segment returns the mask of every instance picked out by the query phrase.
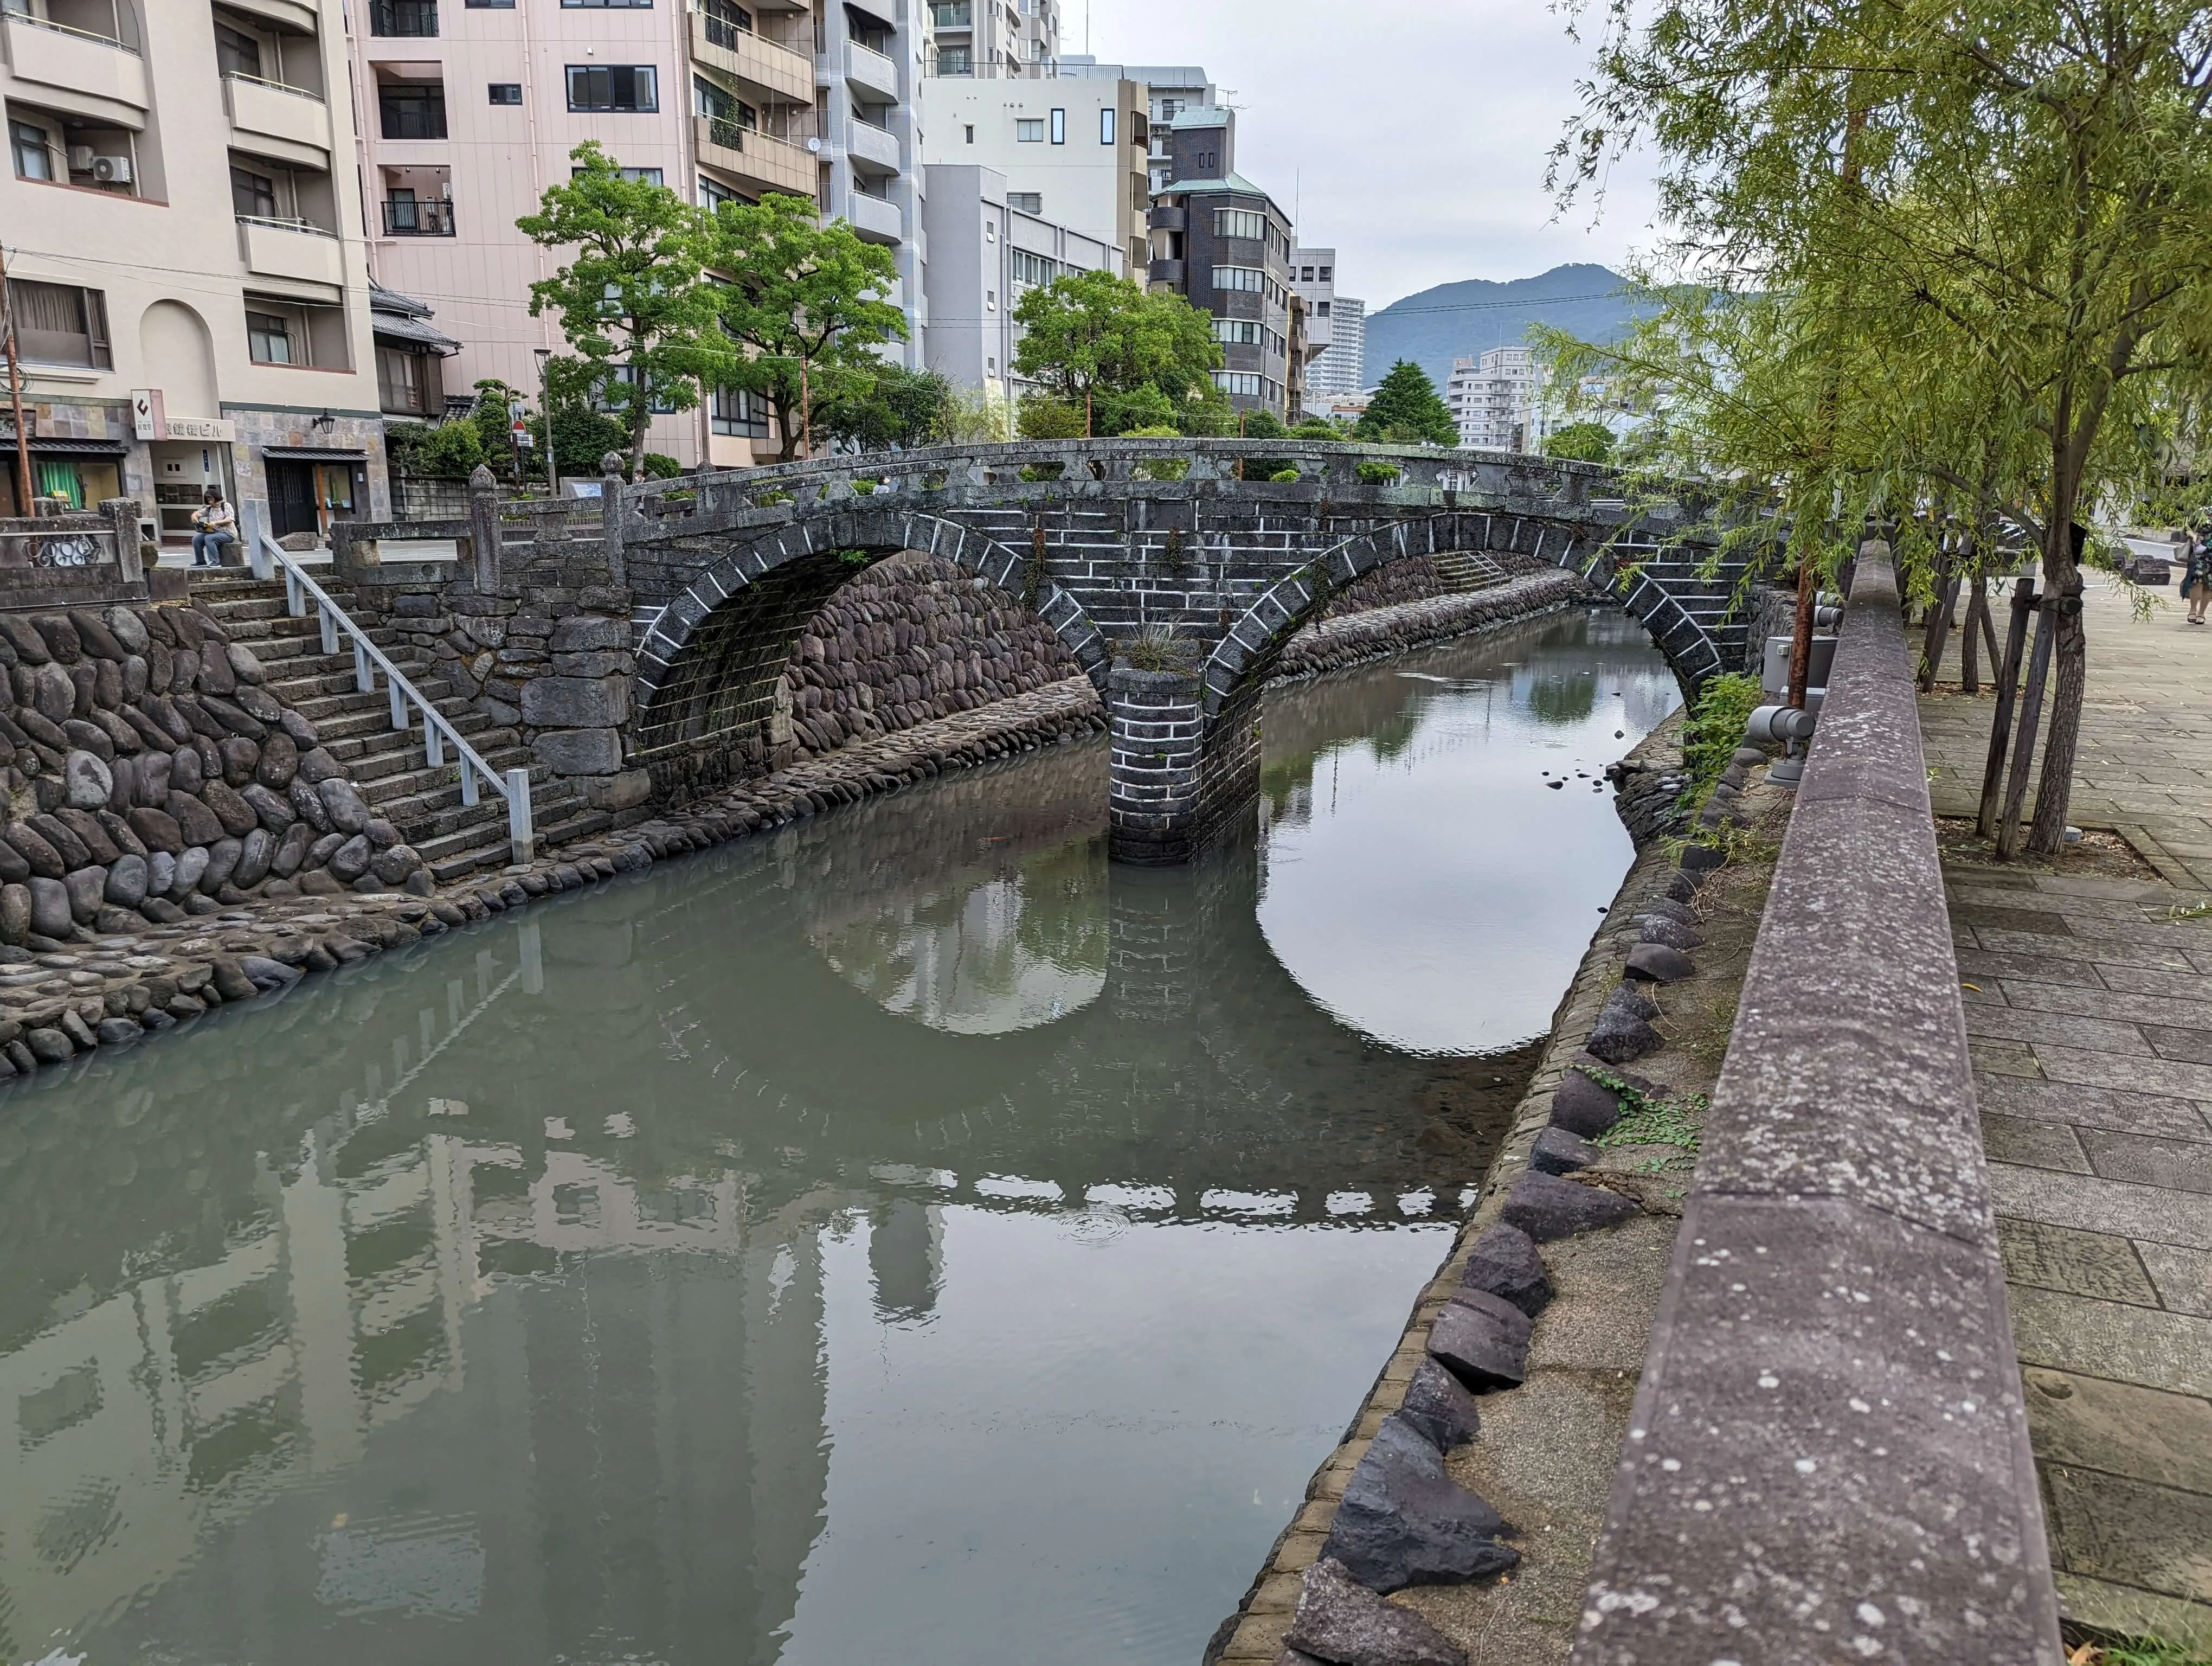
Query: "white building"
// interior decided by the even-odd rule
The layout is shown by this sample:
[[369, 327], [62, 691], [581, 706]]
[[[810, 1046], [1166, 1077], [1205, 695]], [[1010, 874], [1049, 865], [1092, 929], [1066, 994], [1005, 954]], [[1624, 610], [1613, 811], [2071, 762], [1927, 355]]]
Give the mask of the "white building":
[[1510, 452], [1534, 449], [1526, 438], [1529, 408], [1542, 394], [1542, 373], [1529, 347], [1497, 347], [1477, 356], [1456, 358], [1444, 398], [1458, 429], [1460, 444], [1468, 448]]
[[1013, 354], [1022, 334], [1012, 313], [1023, 293], [1073, 271], [1106, 271], [1124, 277], [1129, 273], [1126, 252], [1115, 244], [1069, 229], [1010, 204], [1006, 178], [989, 167], [937, 165], [927, 169], [925, 231], [929, 246], [927, 365], [961, 388], [981, 391], [994, 400], [1018, 397], [1027, 389], [1012, 374]]
[[1328, 344], [1307, 370], [1307, 404], [1310, 410], [1317, 410], [1327, 402], [1355, 395], [1365, 389], [1365, 302], [1338, 294], [1330, 302], [1331, 311], [1326, 321], [1331, 332]]
[[1011, 207], [1121, 249], [1129, 270], [1141, 270], [1148, 258], [1150, 190], [1146, 162], [1151, 142], [1146, 88], [1121, 76], [1055, 74], [1048, 63], [1036, 75], [1020, 77], [936, 75], [924, 82], [921, 100], [925, 165], [988, 169], [1004, 177]]

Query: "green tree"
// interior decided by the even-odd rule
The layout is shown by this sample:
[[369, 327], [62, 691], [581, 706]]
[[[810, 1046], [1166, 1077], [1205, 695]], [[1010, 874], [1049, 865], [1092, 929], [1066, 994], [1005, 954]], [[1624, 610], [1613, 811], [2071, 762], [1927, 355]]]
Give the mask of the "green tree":
[[1353, 429], [1354, 437], [1364, 441], [1402, 444], [1432, 443], [1440, 446], [1456, 446], [1458, 439], [1456, 425], [1430, 377], [1414, 362], [1402, 359], [1394, 363]]
[[1072, 272], [1023, 295], [1012, 314], [1026, 332], [1013, 357], [1016, 374], [1040, 386], [1050, 400], [1083, 412], [1085, 435], [1119, 435], [1134, 428], [1174, 423], [1188, 407], [1220, 404], [1212, 374], [1224, 362], [1208, 318], [1178, 295], [1147, 293], [1136, 283], [1104, 271]]
[[813, 413], [816, 433], [865, 452], [912, 448], [938, 443], [946, 437], [952, 420], [951, 385], [940, 374], [881, 364], [865, 385], [854, 379]]
[[757, 205], [726, 201], [714, 212], [711, 264], [723, 279], [716, 289], [722, 329], [745, 349], [718, 385], [749, 390], [766, 399], [775, 415], [784, 462], [796, 459], [810, 439], [817, 402], [831, 410], [857, 408], [887, 371], [879, 349], [908, 337], [903, 313], [885, 299], [895, 289], [897, 271], [891, 251], [861, 240], [845, 222], [821, 225], [815, 204], [809, 198], [771, 192]]
[[1839, 471], [1876, 489], [1858, 496], [1906, 514], [1937, 498], [1995, 509], [2038, 547], [2050, 593], [2069, 603], [2046, 611], [2058, 674], [2030, 849], [2049, 854], [2062, 845], [2086, 672], [2078, 525], [2103, 493], [2144, 476], [2148, 458], [2173, 439], [2173, 413], [2201, 408], [2212, 339], [2212, 18], [2198, 0], [1790, 0], [1747, 8], [1723, 0], [1604, 1], [1606, 23], [1583, 111], [1555, 151], [1555, 180], [1568, 195], [1628, 146], [1652, 141], [1660, 154], [1668, 265], [1730, 293], [1774, 295], [1790, 398], [1807, 426], [1806, 472], [1782, 491], [1810, 509], [1813, 477]]
[[518, 219], [517, 227], [543, 247], [567, 252], [568, 263], [531, 286], [532, 315], [556, 309], [574, 356], [548, 368], [558, 392], [611, 406], [623, 419], [634, 475], [641, 469], [647, 431], [654, 410], [686, 410], [697, 404], [701, 386], [719, 386], [738, 355], [716, 325], [716, 300], [704, 273], [713, 243], [701, 213], [665, 187], [624, 178], [619, 166], [591, 140], [571, 151], [574, 178], [545, 189], [538, 212]]
[[1586, 421], [1566, 423], [1546, 438], [1543, 454], [1553, 459], [1602, 464], [1611, 461], [1615, 441], [1611, 430], [1600, 422]]

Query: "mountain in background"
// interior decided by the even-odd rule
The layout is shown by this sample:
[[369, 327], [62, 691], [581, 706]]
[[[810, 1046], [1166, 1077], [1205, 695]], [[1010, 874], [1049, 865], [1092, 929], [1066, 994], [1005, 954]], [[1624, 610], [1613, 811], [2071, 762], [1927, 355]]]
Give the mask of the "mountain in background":
[[1537, 277], [1508, 282], [1471, 280], [1441, 285], [1407, 297], [1367, 318], [1365, 374], [1370, 387], [1401, 357], [1419, 363], [1441, 392], [1448, 383], [1455, 357], [1474, 356], [1495, 346], [1521, 344], [1531, 322], [1565, 330], [1586, 340], [1607, 341], [1620, 334], [1643, 309], [1632, 307], [1622, 291], [1625, 279], [1601, 264], [1578, 264], [1560, 266]]

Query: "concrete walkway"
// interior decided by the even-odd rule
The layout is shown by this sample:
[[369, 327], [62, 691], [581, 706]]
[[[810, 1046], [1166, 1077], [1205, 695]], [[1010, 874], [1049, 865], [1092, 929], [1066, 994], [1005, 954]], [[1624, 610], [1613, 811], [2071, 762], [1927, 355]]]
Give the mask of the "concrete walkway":
[[[2089, 591], [2090, 678], [2072, 821], [2121, 834], [2134, 854], [2075, 852], [2057, 866], [1999, 865], [1947, 836], [1946, 874], [2018, 1346], [2061, 1596], [2069, 1619], [2116, 1632], [2162, 1636], [2212, 1657], [2212, 919], [2173, 916], [2212, 903], [2212, 628], [2187, 628], [2175, 604], [2139, 623], [2115, 589]], [[1948, 664], [1954, 691], [1922, 701], [1923, 730], [1938, 817], [1973, 816], [1994, 700], [1957, 696], [1955, 641]]]

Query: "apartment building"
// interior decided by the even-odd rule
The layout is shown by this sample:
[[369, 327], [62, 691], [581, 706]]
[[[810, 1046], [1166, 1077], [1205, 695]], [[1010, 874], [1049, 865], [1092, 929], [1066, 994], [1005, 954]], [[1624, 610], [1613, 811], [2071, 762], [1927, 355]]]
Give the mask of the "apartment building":
[[924, 160], [932, 167], [984, 167], [1004, 177], [1012, 208], [1121, 248], [1131, 271], [1141, 271], [1148, 259], [1150, 127], [1146, 87], [1118, 76], [1066, 76], [1048, 63], [1036, 74], [1020, 76], [936, 74], [923, 83]]
[[1182, 295], [1195, 307], [1211, 314], [1225, 362], [1214, 379], [1237, 410], [1266, 410], [1287, 421], [1293, 389], [1292, 230], [1289, 219], [1262, 189], [1231, 172], [1218, 179], [1179, 179], [1155, 198], [1152, 217], [1153, 251], [1149, 273], [1152, 287]]
[[1170, 181], [1167, 132], [1185, 112], [1215, 111], [1220, 105], [1218, 91], [1202, 66], [1104, 64], [1088, 54], [1062, 57], [1060, 75], [1069, 77], [1108, 77], [1129, 81], [1146, 88], [1152, 139], [1147, 160], [1152, 189], [1157, 192]]
[[1297, 349], [1291, 357], [1295, 396], [1291, 403], [1294, 416], [1305, 415], [1317, 395], [1336, 390], [1317, 388], [1314, 380], [1314, 368], [1334, 344], [1336, 256], [1334, 248], [1300, 247], [1291, 251], [1291, 289], [1297, 302], [1293, 337]]
[[1461, 446], [1476, 449], [1516, 452], [1532, 449], [1528, 430], [1531, 404], [1541, 393], [1541, 372], [1531, 349], [1517, 346], [1494, 348], [1477, 356], [1456, 358], [1444, 398], [1457, 426]]
[[1338, 294], [1329, 300], [1330, 341], [1307, 368], [1308, 410], [1318, 410], [1325, 404], [1358, 394], [1366, 388], [1365, 344], [1365, 302]]
[[1060, 0], [934, 0], [928, 9], [934, 38], [929, 73], [951, 77], [1013, 78], [1046, 72], [1058, 59], [1061, 9]]
[[[386, 514], [388, 500], [341, 0], [8, 0], [0, 23], [9, 170], [0, 179], [0, 222], [9, 243], [7, 301], [17, 329], [34, 491], [84, 506], [121, 495], [138, 498], [147, 533], [174, 544], [189, 537], [189, 510], [209, 484], [265, 510], [278, 533], [325, 534], [331, 520]], [[21, 513], [11, 480], [0, 487], [0, 513]], [[8, 448], [17, 437], [0, 401]]]
[[908, 340], [893, 354], [910, 368], [921, 363], [927, 324], [923, 185], [926, 114], [921, 96], [931, 53], [932, 11], [924, 0], [818, 0], [817, 98], [824, 148], [819, 198], [826, 218], [848, 220], [861, 237], [894, 249], [898, 267], [898, 288], [890, 298], [906, 315]]
[[1006, 176], [987, 167], [933, 165], [927, 169], [926, 234], [930, 249], [928, 302], [932, 320], [927, 339], [927, 365], [959, 387], [981, 390], [994, 399], [1018, 398], [1029, 387], [1012, 370], [1014, 352], [1024, 333], [1012, 314], [1022, 295], [1071, 271], [1101, 271], [1128, 276], [1127, 251], [1116, 244], [1060, 226], [1013, 204]]

